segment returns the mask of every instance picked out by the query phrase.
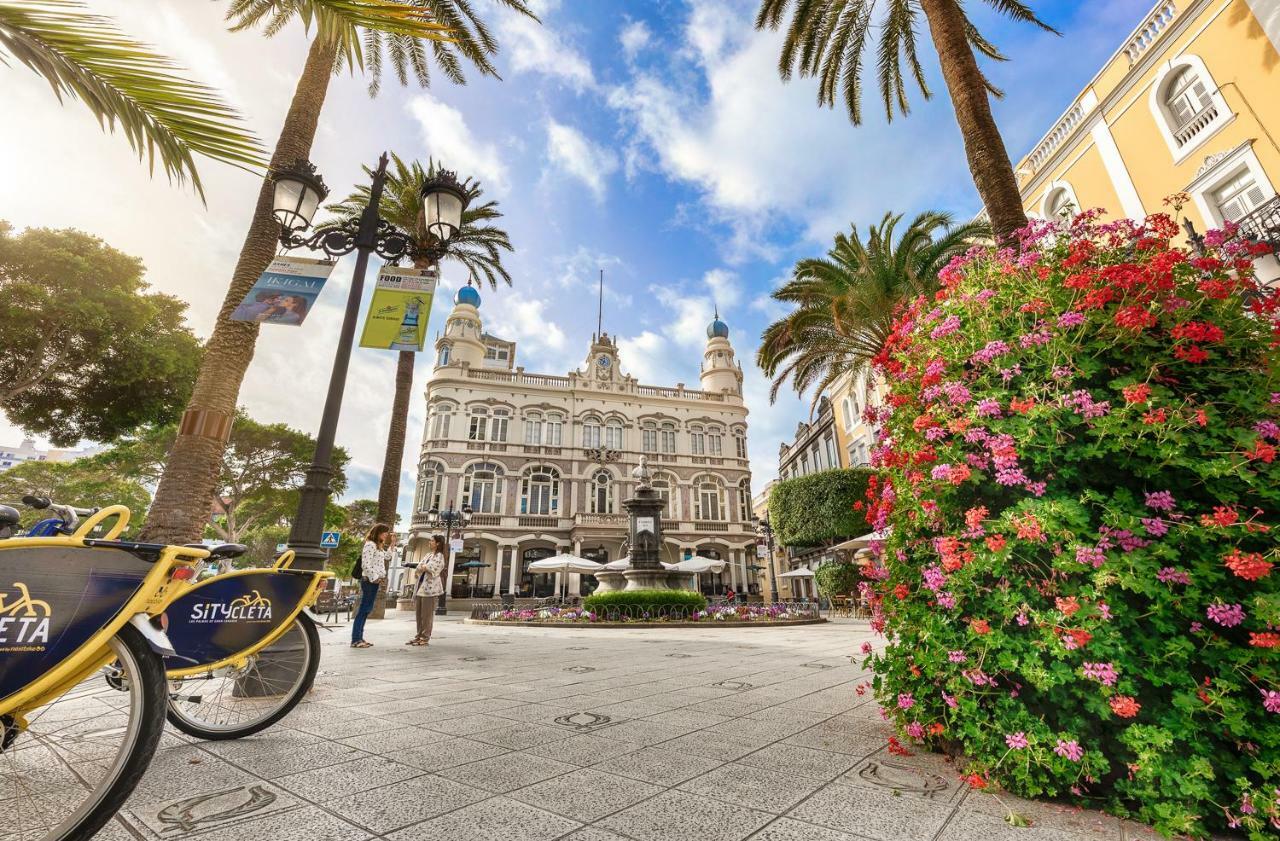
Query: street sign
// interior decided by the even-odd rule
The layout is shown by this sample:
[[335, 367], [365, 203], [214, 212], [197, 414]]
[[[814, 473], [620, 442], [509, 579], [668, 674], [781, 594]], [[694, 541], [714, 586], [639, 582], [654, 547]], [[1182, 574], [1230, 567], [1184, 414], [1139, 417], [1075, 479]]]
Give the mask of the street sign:
[[756, 554], [757, 558], [767, 558], [767, 550], [765, 546], [761, 544], [757, 544], [756, 549]]
[[286, 543], [277, 543], [275, 549], [276, 554], [279, 554], [283, 552], [288, 548]]
[[326, 549], [337, 548], [339, 545], [341, 532], [333, 531], [322, 532], [321, 547]]
[[451, 551], [456, 552], [463, 550], [464, 546], [464, 540], [461, 538], [455, 538], [450, 541], [450, 547]]

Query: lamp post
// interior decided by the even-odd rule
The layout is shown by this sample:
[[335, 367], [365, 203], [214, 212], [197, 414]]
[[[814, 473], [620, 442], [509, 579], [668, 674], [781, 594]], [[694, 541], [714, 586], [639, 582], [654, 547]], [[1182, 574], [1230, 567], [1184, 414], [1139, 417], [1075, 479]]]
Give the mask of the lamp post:
[[757, 534], [766, 541], [768, 554], [767, 566], [770, 573], [771, 595], [773, 603], [778, 601], [778, 590], [774, 552], [773, 529], [767, 515], [763, 517], [752, 517], [752, 522]]
[[358, 219], [323, 225], [308, 233], [312, 217], [329, 191], [311, 162], [303, 160], [271, 171], [274, 183], [273, 214], [281, 225], [280, 242], [285, 249], [304, 248], [336, 258], [356, 251], [357, 259], [336, 350], [311, 466], [307, 472], [287, 544], [297, 553], [296, 567], [303, 569], [322, 569], [328, 554], [320, 546], [333, 471], [331, 459], [369, 257], [373, 252], [388, 261], [425, 256], [437, 261], [446, 251], [449, 238], [459, 229], [467, 198], [452, 172], [441, 172], [422, 187], [424, 206], [421, 222], [430, 237], [426, 248], [414, 237], [395, 228], [377, 215], [386, 178], [387, 156], [384, 152], [373, 175], [369, 203]]
[[474, 510], [465, 502], [458, 511], [451, 506], [443, 511], [433, 508], [427, 512], [427, 527], [433, 529], [444, 529], [446, 533], [446, 546], [448, 550], [445, 567], [442, 573], [445, 577], [444, 591], [436, 605], [435, 615], [447, 615], [447, 600], [451, 583], [449, 572], [452, 567], [453, 550], [451, 544], [453, 534], [455, 529], [459, 532], [469, 524]]

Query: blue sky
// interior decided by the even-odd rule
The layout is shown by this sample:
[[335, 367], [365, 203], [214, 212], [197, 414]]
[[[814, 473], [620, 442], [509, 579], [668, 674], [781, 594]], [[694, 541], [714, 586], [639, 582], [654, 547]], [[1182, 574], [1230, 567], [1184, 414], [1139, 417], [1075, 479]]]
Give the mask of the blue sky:
[[[517, 252], [510, 259], [514, 287], [485, 292], [482, 312], [489, 330], [520, 342], [519, 359], [528, 370], [561, 373], [580, 364], [595, 325], [595, 273], [606, 271], [605, 329], [621, 339], [623, 368], [650, 383], [696, 385], [705, 325], [717, 303], [747, 375], [751, 454], [757, 489], [775, 474], [777, 449], [808, 411], [808, 400], [786, 395], [770, 407], [766, 382], [752, 363], [758, 336], [779, 309], [767, 298], [799, 257], [824, 253], [836, 231], [875, 223], [884, 213], [942, 209], [967, 219], [979, 209], [945, 91], [929, 49], [924, 49], [934, 99], [913, 95], [911, 115], [886, 124], [872, 83], [862, 126], [853, 127], [842, 113], [817, 108], [811, 81], [780, 82], [775, 68], [780, 35], [752, 30], [757, 0], [537, 0], [542, 27], [504, 12], [492, 13], [503, 80], [472, 78], [464, 88], [440, 79], [429, 91], [388, 82], [377, 99], [367, 97], [362, 80], [339, 76], [332, 86], [312, 155], [336, 194], [345, 191], [384, 148], [418, 159], [433, 156], [475, 178], [500, 202]], [[40, 81], [21, 68], [0, 68], [7, 106], [25, 117], [0, 124], [0, 182], [9, 186], [0, 216], [19, 225], [76, 226], [144, 259], [152, 285], [189, 300], [192, 327], [206, 336], [233, 265], [256, 188], [253, 176], [206, 162], [207, 208], [185, 190], [148, 177], [119, 138], [103, 137], [83, 107], [59, 107]], [[968, 4], [985, 32], [1012, 60], [985, 68], [1007, 97], [994, 106], [1012, 159], [1024, 155], [1148, 10], [1149, 0], [1033, 2], [1062, 38], [996, 17], [976, 1]], [[268, 41], [253, 33], [228, 34], [220, 24], [221, 2], [93, 0], [89, 2], [228, 93], [264, 139], [276, 135], [307, 46], [299, 25]], [[343, 263], [304, 328], [266, 327], [241, 395], [251, 415], [314, 431], [346, 293], [350, 264]], [[359, 349], [353, 364], [338, 442], [354, 452], [351, 495], [375, 495], [394, 367], [392, 355]], [[420, 396], [430, 359], [419, 364], [400, 509], [407, 514], [423, 413]], [[433, 336], [449, 302], [438, 299], [430, 320]], [[466, 279], [446, 265], [444, 282], [452, 287]], [[20, 434], [0, 423], [0, 441]]]

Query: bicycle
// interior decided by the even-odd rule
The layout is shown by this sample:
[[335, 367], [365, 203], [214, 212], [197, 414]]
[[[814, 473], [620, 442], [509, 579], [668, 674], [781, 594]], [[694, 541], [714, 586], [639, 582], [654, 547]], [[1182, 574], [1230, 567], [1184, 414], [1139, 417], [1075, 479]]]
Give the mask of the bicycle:
[[[0, 539], [0, 775], [0, 798], [8, 808], [6, 832], [41, 841], [77, 841], [91, 837], [123, 804], [147, 768], [167, 718], [184, 732], [206, 739], [236, 738], [262, 730], [288, 713], [312, 685], [320, 654], [315, 625], [303, 611], [329, 573], [290, 571], [293, 552], [285, 552], [271, 568], [240, 570], [195, 582], [200, 564], [240, 556], [244, 546], [174, 546], [118, 541], [131, 516], [123, 505], [88, 511], [29, 496], [23, 502], [37, 509], [51, 508], [58, 516], [38, 522], [25, 537]], [[0, 505], [0, 538], [8, 537], [18, 523], [17, 510]], [[114, 517], [101, 539], [88, 536]], [[207, 687], [199, 696], [189, 691], [192, 685]], [[286, 650], [295, 652], [292, 660], [275, 655]], [[280, 645], [294, 634], [299, 642]]]

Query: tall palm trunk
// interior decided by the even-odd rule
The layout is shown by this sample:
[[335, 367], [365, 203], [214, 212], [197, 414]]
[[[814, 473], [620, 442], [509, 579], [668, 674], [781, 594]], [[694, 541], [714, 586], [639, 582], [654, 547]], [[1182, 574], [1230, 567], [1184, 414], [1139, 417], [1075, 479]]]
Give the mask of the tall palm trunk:
[[[398, 356], [392, 412], [378, 497], [377, 522], [395, 526], [403, 458], [407, 433], [407, 423], [410, 406], [416, 354], [412, 351], [400, 351]], [[371, 618], [384, 618], [386, 599], [384, 593], [386, 582], [385, 578]]]
[[988, 88], [966, 36], [966, 24], [963, 12], [956, 0], [920, 0], [920, 5], [928, 20], [931, 35], [962, 135], [968, 162], [974, 182], [987, 211], [996, 240], [1003, 240], [1027, 223], [1013, 168], [991, 112]]
[[[145, 541], [183, 543], [198, 540], [209, 517], [219, 471], [235, 412], [240, 386], [254, 353], [259, 324], [232, 321], [229, 317], [276, 254], [279, 226], [272, 214], [273, 182], [268, 178], [263, 181], [246, 238], [213, 332], [207, 344], [198, 377], [140, 537]], [[271, 167], [283, 166], [309, 156], [337, 55], [335, 43], [317, 38], [311, 46], [271, 160]]]

